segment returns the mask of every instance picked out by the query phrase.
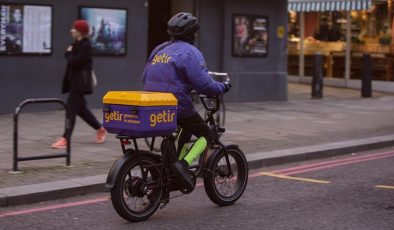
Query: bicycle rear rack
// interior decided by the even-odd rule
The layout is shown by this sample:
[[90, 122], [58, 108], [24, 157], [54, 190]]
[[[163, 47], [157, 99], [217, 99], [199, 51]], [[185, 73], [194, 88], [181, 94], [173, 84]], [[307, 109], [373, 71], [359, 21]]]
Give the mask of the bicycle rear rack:
[[62, 105], [66, 112], [68, 111], [67, 106], [63, 100], [56, 98], [43, 98], [39, 99], [28, 99], [20, 103], [15, 110], [13, 120], [14, 120], [13, 143], [13, 172], [18, 171], [18, 161], [27, 161], [47, 159], [60, 158], [66, 157], [66, 165], [69, 166], [71, 159], [71, 145], [69, 140], [67, 144], [66, 153], [58, 154], [54, 154], [38, 156], [20, 157], [18, 155], [18, 131], [19, 115], [23, 107], [29, 104], [40, 104], [57, 103]]

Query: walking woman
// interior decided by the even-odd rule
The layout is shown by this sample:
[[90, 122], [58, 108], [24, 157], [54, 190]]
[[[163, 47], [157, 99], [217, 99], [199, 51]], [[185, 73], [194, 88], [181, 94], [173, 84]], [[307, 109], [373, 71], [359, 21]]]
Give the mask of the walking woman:
[[76, 116], [78, 115], [94, 129], [96, 130], [96, 143], [100, 144], [104, 142], [106, 137], [107, 132], [106, 131], [88, 108], [85, 95], [92, 93], [93, 84], [92, 81], [92, 67], [93, 63], [91, 53], [91, 44], [88, 37], [89, 31], [89, 26], [87, 22], [83, 20], [78, 20], [73, 23], [71, 31], [71, 35], [76, 41], [68, 47], [65, 56], [67, 60], [67, 69], [63, 80], [62, 93], [69, 93], [67, 101], [68, 111], [66, 116], [67, 118], [66, 126], [64, 135], [53, 143], [51, 147], [55, 149], [62, 149], [67, 147], [67, 143], [71, 141], [71, 137], [76, 120]]

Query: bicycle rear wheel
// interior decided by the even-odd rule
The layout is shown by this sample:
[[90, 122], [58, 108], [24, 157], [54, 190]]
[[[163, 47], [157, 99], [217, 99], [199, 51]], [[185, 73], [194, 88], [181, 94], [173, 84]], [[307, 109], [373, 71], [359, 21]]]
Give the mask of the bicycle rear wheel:
[[[157, 183], [160, 178], [160, 168], [152, 166], [159, 163], [152, 157], [148, 155], [143, 155], [140, 162], [136, 159], [126, 162], [122, 167], [116, 178], [115, 185], [110, 191], [112, 204], [119, 215], [125, 219], [132, 222], [146, 220], [156, 211], [160, 204], [161, 197], [163, 192], [161, 188], [157, 187]], [[140, 167], [140, 163], [144, 166], [144, 173], [147, 179], [146, 182], [143, 178]]]

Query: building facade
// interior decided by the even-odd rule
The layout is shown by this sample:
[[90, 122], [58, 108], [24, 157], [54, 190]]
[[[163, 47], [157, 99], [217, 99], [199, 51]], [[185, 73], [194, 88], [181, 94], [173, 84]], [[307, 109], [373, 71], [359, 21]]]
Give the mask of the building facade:
[[[21, 0], [13, 0], [0, 3], [48, 4], [53, 7], [52, 30], [52, 55], [0, 55], [0, 113], [11, 113], [21, 100], [29, 98], [65, 97], [61, 93], [61, 84], [66, 65], [64, 57], [64, 51], [71, 42], [69, 32], [72, 22], [79, 17], [79, 10], [81, 6], [127, 9], [127, 53], [123, 56], [94, 56], [94, 69], [98, 78], [99, 87], [95, 91], [93, 95], [88, 98], [90, 106], [97, 108], [101, 107], [101, 98], [108, 90], [138, 90], [142, 89], [141, 75], [149, 52], [154, 46], [167, 39], [165, 24], [167, 19], [177, 11], [191, 11], [199, 17], [201, 24], [201, 28], [198, 38], [198, 46], [203, 52], [210, 70], [221, 72], [228, 72], [232, 75], [233, 89], [227, 97], [229, 101], [237, 102], [273, 100], [287, 100], [287, 33], [285, 29], [287, 25], [287, 0], [269, 0], [265, 1], [253, 0], [246, 1], [234, 0], [196, 0], [192, 1], [172, 0], [163, 1], [129, 0], [62, 0], [58, 1], [44, 0], [25, 1]], [[237, 40], [236, 15], [255, 18], [261, 17], [268, 19], [264, 28], [256, 22], [251, 28], [257, 31], [256, 39], [249, 37], [247, 47], [258, 53], [263, 49], [266, 55], [234, 55], [234, 47]], [[266, 48], [258, 48], [259, 44], [265, 44]]]

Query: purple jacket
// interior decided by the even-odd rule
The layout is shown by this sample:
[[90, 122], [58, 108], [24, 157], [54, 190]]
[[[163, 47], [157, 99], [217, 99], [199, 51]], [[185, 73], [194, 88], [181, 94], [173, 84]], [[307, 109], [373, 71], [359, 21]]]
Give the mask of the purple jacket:
[[206, 64], [201, 52], [197, 48], [190, 44], [182, 41], [165, 42], [154, 49], [150, 56], [143, 74], [144, 91], [163, 92], [169, 92], [174, 94], [178, 100], [178, 117], [183, 118], [192, 116], [196, 113], [190, 95], [191, 90], [194, 89], [200, 94], [211, 96], [222, 94], [225, 88], [223, 84], [212, 79], [209, 74], [207, 69]]

